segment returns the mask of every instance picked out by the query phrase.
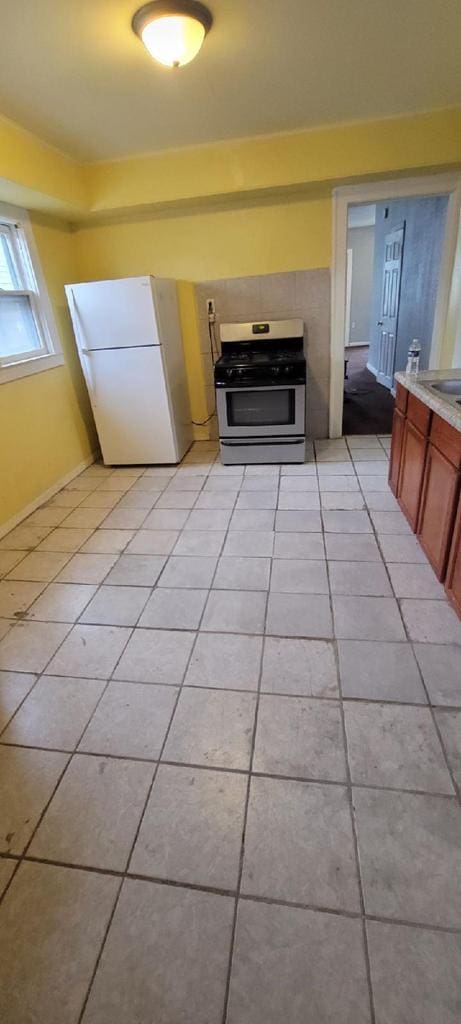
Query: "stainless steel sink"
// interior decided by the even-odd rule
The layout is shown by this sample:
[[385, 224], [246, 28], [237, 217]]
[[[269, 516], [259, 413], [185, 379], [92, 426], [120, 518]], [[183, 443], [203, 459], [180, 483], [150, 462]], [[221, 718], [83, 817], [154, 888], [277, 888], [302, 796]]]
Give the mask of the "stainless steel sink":
[[444, 394], [450, 395], [461, 396], [461, 379], [453, 379], [449, 380], [442, 380], [430, 383], [431, 388]]
[[421, 380], [420, 383], [429, 391], [435, 392], [443, 399], [458, 410], [461, 405], [461, 373], [459, 377], [450, 377], [432, 380], [431, 379]]

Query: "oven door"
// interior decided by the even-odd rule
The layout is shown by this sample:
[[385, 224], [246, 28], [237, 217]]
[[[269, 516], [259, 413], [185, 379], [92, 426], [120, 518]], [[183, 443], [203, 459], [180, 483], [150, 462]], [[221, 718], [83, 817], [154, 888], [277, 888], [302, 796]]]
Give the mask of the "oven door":
[[217, 388], [217, 408], [220, 437], [227, 438], [305, 436], [305, 385], [295, 385], [237, 388]]

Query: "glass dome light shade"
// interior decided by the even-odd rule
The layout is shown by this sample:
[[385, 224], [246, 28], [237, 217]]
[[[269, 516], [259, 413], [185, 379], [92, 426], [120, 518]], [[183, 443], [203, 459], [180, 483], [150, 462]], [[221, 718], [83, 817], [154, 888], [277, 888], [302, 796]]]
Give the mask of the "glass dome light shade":
[[165, 66], [173, 68], [187, 64], [198, 54], [206, 34], [212, 23], [211, 15], [207, 8], [194, 0], [173, 0], [165, 2], [154, 0], [136, 12], [131, 25], [153, 58]]

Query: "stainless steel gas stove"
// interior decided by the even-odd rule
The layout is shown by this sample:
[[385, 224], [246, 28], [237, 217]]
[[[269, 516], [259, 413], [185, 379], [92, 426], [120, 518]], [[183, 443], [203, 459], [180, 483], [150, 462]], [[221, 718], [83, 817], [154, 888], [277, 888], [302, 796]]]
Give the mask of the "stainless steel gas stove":
[[304, 325], [302, 320], [293, 320], [250, 323], [222, 324], [220, 330], [222, 354], [215, 364], [214, 374], [221, 454], [223, 464], [287, 462], [303, 462], [305, 458], [305, 415], [306, 363], [303, 346]]

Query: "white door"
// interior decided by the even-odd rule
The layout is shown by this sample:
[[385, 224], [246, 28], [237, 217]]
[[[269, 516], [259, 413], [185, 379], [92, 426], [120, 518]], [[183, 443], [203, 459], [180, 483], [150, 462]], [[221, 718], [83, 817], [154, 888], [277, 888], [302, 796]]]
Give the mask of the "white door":
[[160, 344], [154, 307], [152, 288], [152, 281], [150, 277], [140, 277], [69, 285], [65, 287], [79, 348], [89, 350], [154, 345]]
[[171, 463], [177, 461], [177, 449], [166, 387], [161, 346], [152, 346], [136, 349], [129, 348], [91, 351], [82, 361], [89, 390], [104, 462], [109, 465]]
[[378, 354], [377, 381], [389, 389], [393, 388], [400, 295], [400, 291], [404, 241], [405, 223], [387, 234], [384, 240], [384, 255], [382, 293], [380, 313], [380, 318], [377, 323], [379, 343]]

